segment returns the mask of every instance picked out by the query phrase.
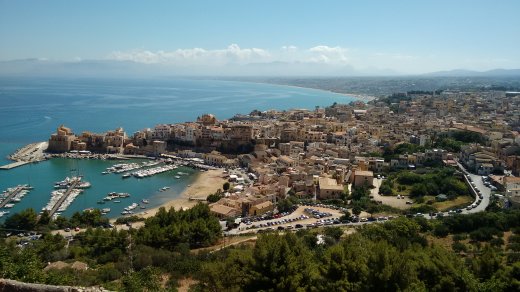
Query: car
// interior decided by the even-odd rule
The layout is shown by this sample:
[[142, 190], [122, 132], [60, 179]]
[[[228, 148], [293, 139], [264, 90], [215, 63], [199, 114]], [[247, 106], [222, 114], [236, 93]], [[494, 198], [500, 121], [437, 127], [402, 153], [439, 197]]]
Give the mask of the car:
[[69, 232], [72, 230], [69, 228], [65, 228], [64, 230], [65, 232]]
[[414, 203], [411, 201], [406, 201], [406, 204], [410, 205]]
[[297, 224], [296, 223], [295, 228], [303, 228], [303, 225], [301, 224]]
[[280, 230], [284, 230], [286, 229], [282, 226], [278, 226], [277, 229]]
[[77, 227], [75, 229], [76, 232], [80, 231], [80, 229], [81, 228]]
[[471, 206], [469, 206], [465, 208], [467, 209], [465, 210], [470, 210], [474, 207]]
[[462, 213], [462, 209], [458, 209], [454, 212], [458, 213]]

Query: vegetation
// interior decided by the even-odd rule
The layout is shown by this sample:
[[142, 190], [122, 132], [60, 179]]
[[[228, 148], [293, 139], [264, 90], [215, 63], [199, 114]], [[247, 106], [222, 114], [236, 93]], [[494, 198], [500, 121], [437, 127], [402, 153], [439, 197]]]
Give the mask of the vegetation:
[[518, 278], [520, 262], [504, 265], [498, 253], [491, 248], [485, 249], [481, 254], [477, 254], [468, 261], [464, 261], [454, 253], [437, 245], [429, 245], [423, 231], [425, 222], [421, 223], [417, 221], [402, 218], [382, 225], [376, 224], [362, 227], [358, 233], [349, 236], [343, 240], [326, 240], [321, 244], [316, 244], [316, 235], [303, 231], [293, 234], [278, 235], [274, 234], [261, 236], [254, 247], [243, 247], [231, 248], [214, 255], [204, 263], [198, 277], [200, 290], [214, 291], [377, 291], [511, 291], [520, 288]]
[[469, 188], [457, 175], [455, 169], [443, 167], [444, 168], [435, 168], [425, 173], [421, 174], [417, 171], [402, 171], [389, 175], [388, 179], [384, 180], [380, 186], [379, 193], [383, 195], [406, 194], [415, 199], [419, 203], [425, 202], [428, 195], [431, 204], [435, 203], [434, 196], [441, 194], [445, 194], [449, 200], [454, 200], [460, 196], [465, 196], [469, 195]]
[[[199, 205], [187, 211], [162, 210], [154, 217], [145, 220], [145, 226], [138, 230], [124, 230], [89, 228], [69, 242], [59, 235], [44, 234], [39, 240], [31, 241], [27, 244], [12, 238], [0, 241], [0, 276], [27, 282], [89, 286], [96, 284], [111, 290], [134, 291], [156, 291], [175, 290], [180, 279], [187, 277], [197, 280], [193, 291], [442, 291], [518, 291], [520, 287], [520, 210], [515, 210], [452, 216], [436, 220], [397, 218], [386, 223], [360, 226], [354, 234], [344, 235], [344, 229], [337, 227], [298, 231], [294, 233], [259, 235], [256, 244], [235, 245], [212, 253], [192, 252], [191, 248], [205, 247], [216, 243], [220, 236], [220, 227], [216, 218], [211, 215], [206, 205]], [[89, 264], [89, 270], [68, 268], [43, 270], [45, 264], [59, 260], [67, 262], [80, 261]], [[367, 188], [353, 189], [352, 200], [363, 200], [367, 194]], [[32, 212], [22, 212], [27, 218], [9, 218], [9, 222], [31, 222]], [[438, 240], [447, 240], [448, 244], [437, 244]]]

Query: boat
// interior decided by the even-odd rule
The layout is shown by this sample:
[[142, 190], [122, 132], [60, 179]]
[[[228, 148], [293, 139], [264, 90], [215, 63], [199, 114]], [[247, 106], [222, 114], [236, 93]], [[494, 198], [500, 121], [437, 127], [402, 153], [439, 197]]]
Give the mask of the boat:
[[117, 203], [121, 203], [121, 201], [119, 200], [115, 200], [112, 202]]
[[146, 199], [143, 199], [141, 202], [145, 204], [148, 204], [150, 202]]
[[104, 215], [110, 212], [112, 210], [109, 208], [103, 208], [101, 211], [102, 214]]
[[177, 175], [173, 177], [177, 178], [175, 179], [180, 179], [180, 176]]
[[125, 211], [130, 211], [135, 209], [136, 207], [137, 209], [138, 204], [136, 203], [131, 203], [133, 204], [129, 206], [124, 208]]
[[125, 173], [127, 174], [123, 174], [122, 177], [123, 179], [131, 177], [131, 174], [129, 173]]
[[146, 209], [146, 206], [142, 205], [141, 204], [140, 209]]
[[159, 190], [161, 191], [165, 191], [171, 188], [167, 186], [164, 187]]
[[14, 204], [7, 204], [3, 207], [6, 208], [10, 208], [14, 207]]
[[103, 171], [101, 174], [105, 175], [109, 173], [108, 171]]
[[97, 201], [97, 204], [105, 204], [105, 201], [101, 200]]
[[127, 210], [123, 211], [122, 210], [121, 215], [126, 215], [130, 214], [129, 211], [125, 211]]

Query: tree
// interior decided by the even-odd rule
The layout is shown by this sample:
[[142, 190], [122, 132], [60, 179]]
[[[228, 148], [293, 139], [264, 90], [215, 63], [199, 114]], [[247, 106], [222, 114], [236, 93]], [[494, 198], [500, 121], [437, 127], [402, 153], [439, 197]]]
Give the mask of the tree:
[[37, 215], [34, 209], [30, 208], [22, 211], [18, 213], [14, 214], [7, 218], [4, 224], [5, 228], [10, 229], [22, 231], [29, 231], [34, 230], [37, 224]]
[[328, 227], [324, 229], [324, 234], [329, 237], [334, 239], [335, 241], [339, 241], [339, 240], [343, 234], [343, 230], [339, 227]]
[[295, 197], [290, 197], [283, 199], [279, 200], [277, 204], [277, 208], [279, 212], [287, 212], [293, 210], [295, 205], [295, 199], [292, 199]]
[[379, 194], [386, 195], [392, 195], [393, 193], [393, 191], [391, 187], [387, 184], [382, 184], [379, 189]]
[[352, 213], [357, 216], [359, 216], [359, 214], [360, 214], [362, 210], [361, 207], [357, 206], [354, 206], [352, 210]]
[[225, 191], [229, 190], [230, 186], [230, 183], [229, 182], [225, 182], [223, 185], [223, 190]]

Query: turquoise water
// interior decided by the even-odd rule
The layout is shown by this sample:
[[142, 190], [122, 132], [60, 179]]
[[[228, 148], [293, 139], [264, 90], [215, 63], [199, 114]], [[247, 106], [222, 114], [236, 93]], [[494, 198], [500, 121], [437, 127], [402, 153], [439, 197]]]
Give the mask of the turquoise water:
[[[162, 123], [174, 123], [193, 120], [205, 113], [213, 113], [220, 119], [229, 118], [238, 113], [245, 114], [255, 110], [305, 108], [312, 109], [316, 106], [328, 106], [334, 102], [347, 103], [356, 98], [318, 90], [265, 84], [208, 80], [176, 79], [142, 79], [138, 80], [120, 79], [87, 79], [13, 78], [0, 77], [0, 164], [9, 163], [6, 156], [27, 143], [47, 140], [60, 124], [65, 124], [78, 134], [84, 131], [102, 132], [122, 126], [130, 136], [135, 131]], [[122, 180], [120, 176], [99, 174], [107, 167], [117, 162], [111, 161], [55, 159], [0, 172], [0, 190], [30, 181], [36, 188], [12, 209], [11, 213], [30, 207], [40, 210], [48, 201], [54, 183], [67, 177], [74, 163], [78, 163], [82, 173], [93, 186], [77, 198], [65, 214], [91, 207], [108, 207], [112, 209], [111, 215], [116, 216], [125, 207], [144, 198], [150, 199], [150, 207], [156, 206], [179, 195], [196, 177], [193, 170], [183, 169], [178, 171], [193, 173], [176, 180], [171, 172], [140, 180], [132, 178]], [[132, 199], [122, 199], [120, 205], [114, 204], [96, 205], [97, 201], [111, 191], [132, 193]], [[162, 186], [172, 186], [168, 192], [157, 192]]]
[[[119, 216], [123, 209], [133, 203], [138, 203], [143, 199], [149, 199], [148, 208], [152, 208], [176, 197], [190, 184], [195, 180], [199, 172], [190, 168], [184, 167], [150, 177], [139, 179], [133, 177], [122, 179], [121, 174], [101, 174], [107, 167], [120, 162], [116, 161], [59, 159], [38, 163], [24, 166], [1, 172], [2, 179], [0, 183], [2, 189], [19, 184], [30, 183], [34, 188], [18, 203], [11, 209], [11, 214], [27, 208], [33, 208], [39, 212], [46, 205], [50, 198], [50, 194], [53, 189], [54, 182], [63, 180], [67, 176], [72, 176], [79, 172], [92, 186], [79, 195], [76, 199], [63, 214], [70, 216], [73, 212], [90, 208], [110, 208], [109, 218]], [[110, 192], [127, 192], [131, 194], [131, 198], [120, 198], [121, 203], [107, 202], [101, 205], [96, 202], [103, 199]], [[173, 177], [179, 172], [188, 173], [190, 175], [181, 175], [179, 180]], [[170, 189], [162, 192], [158, 190], [168, 185]], [[123, 163], [133, 162], [132, 159]], [[146, 211], [140, 209], [134, 211]]]

